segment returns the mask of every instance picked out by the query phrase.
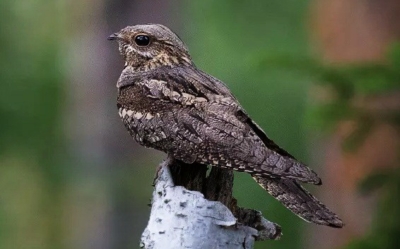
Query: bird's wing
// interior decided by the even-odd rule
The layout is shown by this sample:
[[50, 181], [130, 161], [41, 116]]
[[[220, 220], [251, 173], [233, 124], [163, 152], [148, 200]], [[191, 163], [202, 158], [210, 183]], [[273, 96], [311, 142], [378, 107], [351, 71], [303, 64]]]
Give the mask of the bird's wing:
[[[262, 131], [248, 116], [224, 84], [216, 79], [193, 68], [177, 68], [141, 76], [135, 84], [141, 85], [147, 97], [155, 101], [160, 101], [156, 106], [169, 105], [169, 111], [165, 111], [158, 117], [166, 137], [174, 137], [173, 141], [159, 145], [148, 145], [172, 154], [177, 158], [189, 163], [196, 162], [248, 172], [253, 175], [267, 176], [271, 177], [295, 179], [304, 182], [320, 184], [320, 178], [309, 168], [296, 160], [270, 140]], [[123, 82], [119, 85], [130, 85]], [[157, 122], [154, 118], [152, 122]]]
[[[235, 112], [235, 116], [248, 128], [255, 133], [257, 137], [261, 140], [265, 147], [292, 162], [294, 165], [293, 169], [306, 167], [308, 171], [309, 170], [306, 166], [300, 163], [299, 164], [295, 163], [299, 160], [296, 159], [289, 153], [277, 145], [274, 141], [269, 138], [259, 125], [254, 122], [240, 105], [228, 88], [223, 82], [216, 78], [206, 73], [196, 69], [191, 71], [187, 70], [183, 70], [185, 77], [192, 78], [194, 83], [199, 86], [198, 88], [204, 87], [211, 90], [218, 95], [227, 96], [234, 102], [236, 103], [237, 109]], [[318, 185], [322, 184], [321, 179], [311, 170], [310, 169], [313, 180], [314, 179], [313, 183]]]
[[322, 225], [325, 225], [338, 228], [343, 227], [343, 222], [336, 214], [331, 211], [315, 197], [306, 190], [298, 183], [294, 180], [286, 179], [270, 179], [254, 176], [254, 180], [258, 183], [270, 194], [279, 201], [286, 207], [301, 218], [307, 221]]
[[277, 145], [274, 141], [269, 138], [259, 125], [254, 122], [240, 105], [228, 88], [223, 82], [216, 78], [201, 71], [197, 70], [197, 73], [189, 72], [185, 71], [188, 77], [194, 77], [197, 84], [205, 86], [209, 89], [212, 89], [216, 94], [224, 96], [228, 96], [236, 102], [238, 107], [237, 115], [243, 123], [246, 123], [250, 127], [269, 149], [275, 151], [279, 154], [283, 156], [295, 159], [292, 155]]

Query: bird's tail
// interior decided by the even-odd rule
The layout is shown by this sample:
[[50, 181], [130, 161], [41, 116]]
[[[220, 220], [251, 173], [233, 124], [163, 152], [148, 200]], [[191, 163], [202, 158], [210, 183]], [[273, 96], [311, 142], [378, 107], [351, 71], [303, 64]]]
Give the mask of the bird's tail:
[[283, 205], [295, 214], [306, 221], [337, 228], [341, 228], [344, 225], [342, 221], [336, 214], [331, 211], [322, 203], [301, 186], [299, 183], [294, 180], [288, 179], [275, 179], [265, 178], [258, 176], [253, 176], [256, 182], [275, 198], [280, 201]]

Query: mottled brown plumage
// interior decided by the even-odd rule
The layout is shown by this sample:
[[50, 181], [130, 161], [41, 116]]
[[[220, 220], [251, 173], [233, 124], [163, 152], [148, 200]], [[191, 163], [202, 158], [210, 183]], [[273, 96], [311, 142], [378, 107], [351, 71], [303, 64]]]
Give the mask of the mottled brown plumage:
[[109, 39], [118, 41], [120, 52], [125, 60], [125, 66], [117, 83], [118, 93], [117, 105], [123, 122], [133, 138], [141, 145], [163, 151], [175, 158], [190, 164], [195, 162], [250, 173], [258, 183], [285, 206], [305, 220], [320, 224], [336, 227], [343, 227], [342, 221], [314, 197], [301, 187], [298, 181], [320, 185], [321, 181], [317, 174], [296, 159], [269, 139], [262, 130], [247, 114], [223, 82], [199, 70], [193, 63], [185, 45], [176, 34], [164, 26], [154, 24], [127, 27], [112, 35]]

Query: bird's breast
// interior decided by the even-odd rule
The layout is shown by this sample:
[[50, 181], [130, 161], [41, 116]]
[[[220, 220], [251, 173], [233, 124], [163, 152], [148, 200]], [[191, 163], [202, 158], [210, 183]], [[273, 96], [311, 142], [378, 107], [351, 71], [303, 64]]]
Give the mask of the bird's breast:
[[162, 121], [161, 116], [159, 113], [144, 112], [132, 110], [125, 107], [120, 107], [118, 112], [125, 126], [133, 138], [140, 144], [147, 147], [157, 147], [157, 143], [158, 144], [167, 138], [167, 136], [164, 131], [163, 128], [164, 125]]
[[162, 117], [167, 109], [163, 104], [158, 101], [154, 101], [144, 94], [142, 89], [138, 86], [134, 85], [127, 87], [120, 90], [117, 100], [118, 111], [119, 115], [128, 131], [135, 140], [142, 145], [148, 147], [157, 147], [160, 142], [166, 139], [166, 135], [163, 128], [165, 125]]

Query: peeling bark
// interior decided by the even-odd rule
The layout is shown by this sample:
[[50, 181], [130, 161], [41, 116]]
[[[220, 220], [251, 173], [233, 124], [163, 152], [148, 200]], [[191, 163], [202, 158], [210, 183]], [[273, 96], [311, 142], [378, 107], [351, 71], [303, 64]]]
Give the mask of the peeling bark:
[[236, 200], [232, 197], [233, 177], [233, 172], [213, 167], [207, 177], [207, 165], [187, 165], [179, 161], [168, 158], [159, 167], [155, 181], [150, 219], [141, 239], [141, 248], [152, 249], [166, 249], [189, 248], [197, 249], [210, 248], [248, 249], [253, 247], [255, 240], [279, 239], [282, 231], [278, 225], [265, 219], [259, 211], [241, 208], [236, 205]]

